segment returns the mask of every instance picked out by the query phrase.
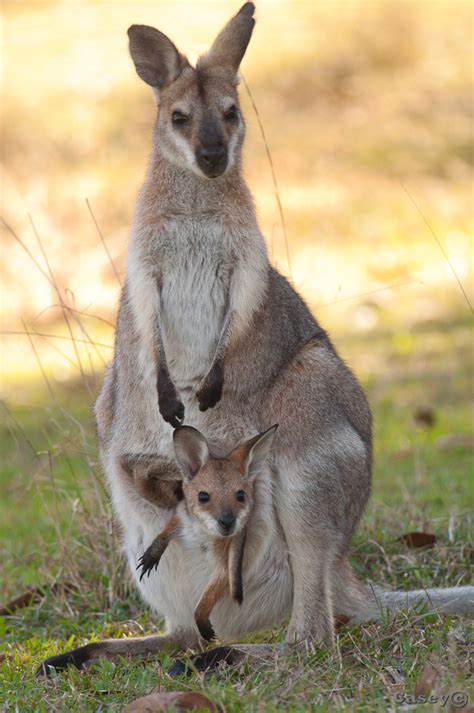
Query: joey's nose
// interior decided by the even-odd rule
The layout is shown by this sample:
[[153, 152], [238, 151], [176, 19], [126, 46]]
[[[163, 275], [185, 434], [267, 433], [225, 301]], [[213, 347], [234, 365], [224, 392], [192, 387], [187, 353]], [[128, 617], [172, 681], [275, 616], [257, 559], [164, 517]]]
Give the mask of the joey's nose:
[[224, 172], [227, 165], [227, 152], [225, 147], [220, 144], [203, 146], [197, 151], [197, 161], [200, 168], [207, 177], [216, 177], [220, 175]]
[[222, 534], [226, 535], [230, 534], [233, 530], [235, 526], [236, 518], [231, 510], [224, 510], [221, 514], [218, 520], [218, 524]]

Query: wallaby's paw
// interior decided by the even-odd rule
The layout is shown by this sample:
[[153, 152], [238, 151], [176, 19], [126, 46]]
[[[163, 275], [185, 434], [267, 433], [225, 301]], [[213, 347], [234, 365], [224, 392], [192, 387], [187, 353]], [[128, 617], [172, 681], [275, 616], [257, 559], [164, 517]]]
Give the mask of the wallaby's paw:
[[210, 408], [213, 408], [220, 400], [222, 396], [224, 376], [222, 366], [219, 364], [215, 364], [202, 382], [196, 394], [199, 405], [199, 410], [203, 412]]
[[137, 570], [141, 570], [140, 577], [140, 583], [146, 574], [149, 576], [154, 568], [157, 569], [160, 559], [156, 557], [153, 551], [153, 546], [150, 546], [138, 561]]
[[178, 428], [184, 422], [185, 408], [174, 386], [170, 385], [171, 386], [159, 393], [159, 410], [164, 420], [174, 428]]
[[285, 638], [285, 644], [307, 650], [311, 650], [323, 646], [330, 646], [334, 641], [334, 631], [332, 621], [321, 621], [315, 621], [311, 626], [296, 626], [290, 622]]
[[211, 624], [209, 619], [198, 619], [196, 616], [196, 624], [201, 636], [207, 641], [212, 641], [216, 639], [215, 632]]

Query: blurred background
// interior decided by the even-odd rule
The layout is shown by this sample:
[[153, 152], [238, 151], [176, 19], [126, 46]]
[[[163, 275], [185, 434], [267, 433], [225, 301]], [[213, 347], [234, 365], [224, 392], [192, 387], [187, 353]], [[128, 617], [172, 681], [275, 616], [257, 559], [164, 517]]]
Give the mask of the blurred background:
[[[472, 3], [453, 0], [259, 0], [257, 26], [241, 69], [256, 106], [242, 82], [241, 95], [247, 126], [245, 169], [272, 260], [302, 293], [366, 387], [376, 418], [377, 479], [371, 519], [378, 517], [377, 503], [382, 503], [384, 527], [391, 527], [387, 503], [405, 508], [392, 517], [398, 529], [401, 517], [421, 526], [424, 518], [461, 516], [469, 505], [468, 474], [472, 464], [472, 301], [473, 156]], [[3, 404], [0, 529], [9, 569], [8, 589], [50, 575], [70, 532], [75, 535], [91, 568], [96, 548], [104, 546], [91, 523], [98, 516], [110, 520], [96, 455], [91, 408], [112, 350], [114, 322], [136, 194], [145, 173], [155, 112], [152, 94], [136, 75], [128, 55], [126, 31], [131, 23], [151, 24], [164, 31], [191, 60], [203, 52], [240, 2], [221, 0], [142, 1], [3, 0], [2, 172], [1, 355]], [[284, 229], [267, 148], [270, 152], [284, 216]]]

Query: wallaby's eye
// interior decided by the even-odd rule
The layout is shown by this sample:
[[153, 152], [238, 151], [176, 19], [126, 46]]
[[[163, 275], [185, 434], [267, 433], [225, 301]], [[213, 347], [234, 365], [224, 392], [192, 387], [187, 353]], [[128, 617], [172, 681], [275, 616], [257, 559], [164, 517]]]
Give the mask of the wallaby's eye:
[[199, 502], [204, 503], [208, 502], [210, 499], [210, 494], [204, 491], [202, 491], [198, 493], [198, 498]]
[[224, 112], [224, 119], [227, 121], [234, 121], [237, 117], [237, 109], [235, 105], [232, 105], [231, 107]]
[[238, 492], [237, 490], [236, 497], [237, 501], [242, 502], [246, 501], [245, 500], [245, 493], [243, 490], [239, 490]]
[[189, 117], [185, 114], [177, 110], [173, 112], [172, 117], [172, 121], [173, 125], [182, 125], [186, 123], [188, 121]]

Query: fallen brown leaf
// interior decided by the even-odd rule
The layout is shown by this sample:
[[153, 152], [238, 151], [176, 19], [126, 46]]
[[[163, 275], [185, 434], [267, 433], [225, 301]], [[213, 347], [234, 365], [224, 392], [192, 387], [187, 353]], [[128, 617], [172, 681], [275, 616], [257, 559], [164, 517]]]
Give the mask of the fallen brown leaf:
[[426, 696], [436, 689], [436, 684], [440, 675], [438, 671], [430, 661], [424, 667], [415, 684], [414, 690], [414, 694], [416, 697], [421, 696]]
[[416, 425], [422, 428], [428, 429], [432, 427], [436, 420], [436, 416], [434, 410], [428, 407], [426, 408], [420, 408], [416, 410], [413, 416], [414, 421]]
[[418, 548], [429, 548], [434, 547], [437, 541], [436, 536], [430, 533], [420, 532], [411, 532], [403, 535], [397, 538], [397, 541], [404, 543], [407, 547], [415, 549]]
[[148, 695], [137, 699], [126, 706], [121, 713], [157, 713], [165, 711], [180, 711], [194, 709], [199, 709], [208, 711], [211, 713], [224, 713], [222, 707], [215, 704], [209, 699], [203, 695], [197, 692], [165, 692], [155, 691]]
[[344, 615], [338, 615], [334, 617], [334, 626], [336, 631], [338, 631], [351, 621], [351, 617]]
[[54, 593], [58, 593], [62, 590], [66, 592], [72, 591], [77, 588], [71, 582], [61, 583], [57, 582], [48, 588], [44, 587], [30, 587], [23, 593], [3, 606], [0, 607], [0, 616], [7, 616], [12, 614], [19, 609], [24, 608], [44, 597], [47, 591]]

